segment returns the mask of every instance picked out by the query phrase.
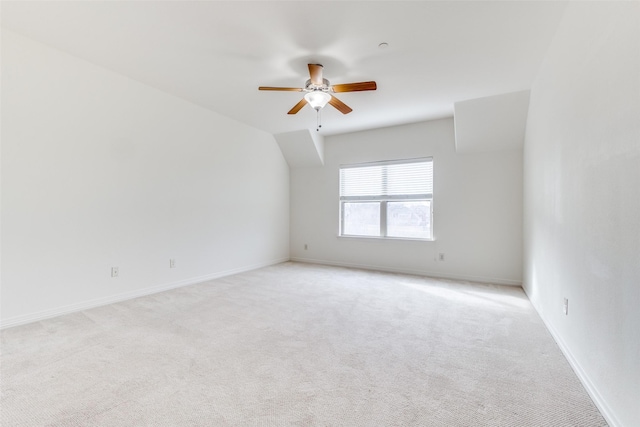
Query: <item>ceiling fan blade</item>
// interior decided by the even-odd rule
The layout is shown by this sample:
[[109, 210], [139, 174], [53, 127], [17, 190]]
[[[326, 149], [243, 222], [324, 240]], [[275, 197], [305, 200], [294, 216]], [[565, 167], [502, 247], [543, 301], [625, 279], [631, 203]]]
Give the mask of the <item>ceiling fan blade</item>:
[[327, 102], [331, 105], [337, 109], [344, 114], [349, 114], [352, 110], [352, 109], [341, 101], [333, 96], [331, 96], [331, 99]]
[[333, 85], [332, 88], [333, 92], [337, 93], [346, 92], [364, 91], [375, 90], [377, 89], [377, 85], [375, 81], [368, 81], [364, 82], [341, 84]]
[[311, 83], [319, 86], [323, 84], [323, 66], [319, 64], [308, 64], [309, 71]]
[[300, 92], [304, 90], [300, 88], [280, 87], [267, 87], [261, 86], [257, 89], [267, 91], [293, 91]]
[[307, 103], [307, 102], [304, 98], [294, 106], [287, 114], [291, 114], [289, 115], [295, 114], [301, 110]]

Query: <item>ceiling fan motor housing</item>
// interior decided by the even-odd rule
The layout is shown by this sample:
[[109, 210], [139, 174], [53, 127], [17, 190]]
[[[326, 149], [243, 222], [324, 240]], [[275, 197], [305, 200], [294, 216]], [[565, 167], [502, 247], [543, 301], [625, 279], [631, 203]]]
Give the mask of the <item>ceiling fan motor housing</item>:
[[309, 78], [306, 82], [304, 90], [305, 92], [309, 92], [318, 90], [326, 92], [330, 92], [330, 82], [326, 79], [323, 78], [323, 84], [321, 85], [314, 85]]

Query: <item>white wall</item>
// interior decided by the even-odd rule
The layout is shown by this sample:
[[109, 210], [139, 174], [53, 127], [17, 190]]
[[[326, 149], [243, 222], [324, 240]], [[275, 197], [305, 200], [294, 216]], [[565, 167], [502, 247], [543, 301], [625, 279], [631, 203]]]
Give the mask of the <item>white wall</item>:
[[[455, 150], [453, 118], [335, 136], [325, 137], [325, 166], [291, 169], [291, 259], [341, 265], [358, 266], [428, 275], [512, 284], [520, 284], [522, 275], [522, 150], [501, 151], [467, 154], [456, 154]], [[434, 156], [434, 233], [436, 240], [432, 242], [347, 238], [338, 238], [339, 214], [339, 165], [383, 160], [412, 158]], [[436, 261], [438, 252], [445, 253], [445, 262]]]
[[[640, 424], [640, 3], [571, 2], [532, 89], [524, 153], [525, 227], [524, 289], [612, 425], [635, 426]], [[569, 298], [569, 314], [565, 316], [562, 309], [564, 297]]]
[[[1, 319], [6, 326], [93, 305], [281, 261], [289, 258], [289, 168], [272, 136], [5, 30], [2, 31], [2, 257]], [[110, 278], [110, 267], [119, 266], [120, 278]], [[176, 258], [177, 268], [169, 269], [169, 258]]]

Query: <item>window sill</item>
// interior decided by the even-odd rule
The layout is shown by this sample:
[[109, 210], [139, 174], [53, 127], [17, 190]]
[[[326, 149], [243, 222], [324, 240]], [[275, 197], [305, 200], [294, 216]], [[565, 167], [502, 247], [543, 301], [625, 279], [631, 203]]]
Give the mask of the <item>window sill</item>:
[[429, 239], [414, 238], [396, 237], [369, 236], [343, 235], [337, 235], [336, 237], [339, 239], [353, 239], [376, 240], [402, 241], [425, 242], [433, 242], [437, 239], [433, 238]]

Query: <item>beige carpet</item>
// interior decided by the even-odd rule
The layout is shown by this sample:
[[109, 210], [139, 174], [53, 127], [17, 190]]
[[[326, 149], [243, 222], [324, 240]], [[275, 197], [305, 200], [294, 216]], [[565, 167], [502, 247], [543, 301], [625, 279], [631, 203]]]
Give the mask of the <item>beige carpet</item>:
[[410, 276], [292, 263], [284, 264], [2, 331], [1, 398], [1, 426], [454, 426], [602, 426], [606, 424], [520, 288], [454, 282]]

